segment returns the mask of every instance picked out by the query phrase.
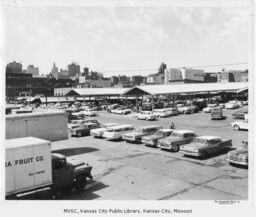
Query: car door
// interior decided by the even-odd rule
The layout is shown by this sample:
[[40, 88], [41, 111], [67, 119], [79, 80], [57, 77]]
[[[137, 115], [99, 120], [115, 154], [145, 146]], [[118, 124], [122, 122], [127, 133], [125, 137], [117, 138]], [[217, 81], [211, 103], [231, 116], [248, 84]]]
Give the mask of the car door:
[[208, 147], [207, 152], [208, 154], [212, 154], [216, 153], [221, 149], [220, 142], [218, 139], [212, 139], [214, 140], [209, 140], [208, 143]]

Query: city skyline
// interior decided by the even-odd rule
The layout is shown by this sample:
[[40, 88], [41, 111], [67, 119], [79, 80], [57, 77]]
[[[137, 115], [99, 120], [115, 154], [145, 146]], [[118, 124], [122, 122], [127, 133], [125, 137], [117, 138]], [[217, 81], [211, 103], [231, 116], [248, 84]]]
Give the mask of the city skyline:
[[[87, 67], [91, 70], [101, 72], [108, 76], [131, 72], [128, 76], [140, 74], [144, 76], [156, 72], [162, 61], [166, 63], [168, 68], [196, 66], [248, 62], [248, 24], [247, 9], [239, 8], [194, 8], [190, 7], [182, 8], [150, 8], [136, 7], [128, 8], [122, 7], [94, 8], [48, 8], [42, 7], [34, 8], [10, 7], [6, 12], [6, 25], [5, 29], [6, 45], [5, 63], [15, 60], [26, 66], [32, 64], [40, 68], [40, 73], [48, 74], [51, 70], [54, 61], [59, 68], [66, 69], [68, 64], [74, 61], [79, 62], [81, 68]], [[203, 68], [207, 71], [215, 71], [221, 68], [232, 69], [243, 69], [248, 68], [245, 64], [240, 66], [230, 67]]]

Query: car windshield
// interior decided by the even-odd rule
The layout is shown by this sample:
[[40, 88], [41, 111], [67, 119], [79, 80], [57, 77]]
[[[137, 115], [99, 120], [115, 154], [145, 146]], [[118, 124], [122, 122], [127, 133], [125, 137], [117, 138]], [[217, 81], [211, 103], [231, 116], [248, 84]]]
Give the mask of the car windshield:
[[177, 132], [173, 132], [172, 135], [174, 137], [181, 137], [182, 135], [181, 134]]
[[72, 119], [71, 124], [79, 124], [79, 121], [75, 120], [73, 120]]
[[142, 132], [143, 130], [143, 129], [136, 127], [134, 131], [137, 132]]
[[197, 138], [196, 137], [195, 142], [206, 144], [208, 143], [208, 140], [201, 138]]
[[107, 129], [107, 132], [113, 132], [113, 129]]

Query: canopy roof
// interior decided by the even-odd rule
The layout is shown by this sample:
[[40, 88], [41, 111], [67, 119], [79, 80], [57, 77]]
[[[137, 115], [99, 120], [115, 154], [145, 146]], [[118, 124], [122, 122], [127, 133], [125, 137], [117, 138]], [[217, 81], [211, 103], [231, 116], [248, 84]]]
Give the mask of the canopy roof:
[[64, 95], [69, 96], [86, 96], [84, 97], [93, 96], [118, 96], [122, 94], [123, 92], [128, 90], [128, 88], [76, 88], [71, 90]]
[[178, 84], [158, 85], [154, 85], [136, 86], [129, 89], [123, 92], [122, 95], [151, 95], [170, 94], [174, 94], [204, 92], [236, 91], [244, 88], [248, 88], [248, 83], [246, 82], [231, 82], [229, 83], [204, 83], [182, 84]]

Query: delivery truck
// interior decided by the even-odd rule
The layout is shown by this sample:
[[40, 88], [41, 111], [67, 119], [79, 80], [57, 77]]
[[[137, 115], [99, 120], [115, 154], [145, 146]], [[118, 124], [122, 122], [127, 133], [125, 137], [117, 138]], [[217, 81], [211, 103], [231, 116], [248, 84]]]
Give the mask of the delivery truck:
[[91, 173], [92, 168], [89, 164], [79, 161], [67, 158], [64, 155], [56, 153], [51, 153], [51, 145], [50, 141], [45, 140], [33, 137], [27, 137], [23, 138], [19, 138], [7, 140], [5, 142], [6, 157], [5, 160], [5, 191], [7, 199], [12, 198], [20, 194], [48, 187], [51, 189], [54, 195], [59, 191], [69, 191], [73, 188], [75, 188], [79, 191], [83, 190], [87, 182], [87, 178], [93, 179]]
[[67, 113], [64, 111], [47, 111], [43, 112], [37, 112], [25, 114], [6, 115], [6, 139], [20, 138], [24, 137], [28, 137], [30, 136], [48, 140], [53, 141], [68, 139]]

